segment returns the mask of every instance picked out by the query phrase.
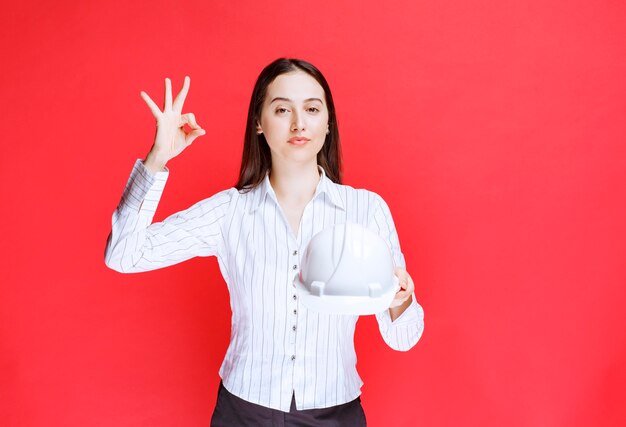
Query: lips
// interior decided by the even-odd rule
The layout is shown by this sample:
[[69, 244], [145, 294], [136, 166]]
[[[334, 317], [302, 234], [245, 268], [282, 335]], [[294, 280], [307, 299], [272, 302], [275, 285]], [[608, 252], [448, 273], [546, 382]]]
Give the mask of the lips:
[[303, 145], [307, 143], [310, 139], [303, 137], [293, 137], [288, 140], [288, 141], [290, 144], [297, 145]]

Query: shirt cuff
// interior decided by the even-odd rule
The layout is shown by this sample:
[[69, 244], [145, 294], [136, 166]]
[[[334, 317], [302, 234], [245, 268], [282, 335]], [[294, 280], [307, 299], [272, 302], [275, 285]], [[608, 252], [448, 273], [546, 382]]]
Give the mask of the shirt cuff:
[[411, 303], [401, 315], [396, 320], [392, 322], [388, 309], [376, 315], [378, 321], [381, 334], [385, 342], [393, 349], [399, 351], [407, 351], [413, 347], [419, 340], [423, 332], [424, 324], [424, 315], [423, 310], [416, 300], [413, 293]]
[[165, 166], [165, 171], [160, 171], [153, 174], [146, 168], [141, 159], [137, 159], [134, 165], [130, 176], [128, 180], [118, 207], [120, 211], [129, 209], [141, 213], [154, 214], [164, 189], [170, 171]]
[[378, 319], [385, 328], [390, 328], [420, 323], [420, 313], [422, 313], [421, 307], [416, 302], [415, 294], [413, 293], [411, 297], [412, 300], [409, 306], [405, 309], [403, 313], [392, 322], [389, 309], [377, 314]]

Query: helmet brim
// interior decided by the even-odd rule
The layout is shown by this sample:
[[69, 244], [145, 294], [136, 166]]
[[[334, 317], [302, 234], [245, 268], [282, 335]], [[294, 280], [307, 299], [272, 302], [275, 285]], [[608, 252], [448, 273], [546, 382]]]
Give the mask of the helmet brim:
[[308, 309], [319, 312], [329, 314], [358, 315], [370, 315], [380, 313], [389, 308], [393, 300], [395, 295], [400, 289], [398, 278], [394, 274], [393, 281], [393, 287], [387, 292], [382, 294], [378, 297], [360, 296], [313, 295], [301, 281], [298, 274], [294, 281], [298, 297], [304, 306]]

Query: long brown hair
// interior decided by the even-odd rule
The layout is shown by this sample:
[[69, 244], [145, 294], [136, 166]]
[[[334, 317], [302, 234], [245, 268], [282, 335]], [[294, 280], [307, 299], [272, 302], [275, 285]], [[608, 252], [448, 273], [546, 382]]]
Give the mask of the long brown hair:
[[334, 182], [340, 184], [341, 180], [342, 163], [340, 141], [334, 104], [329, 85], [320, 71], [313, 65], [303, 60], [290, 58], [279, 58], [265, 67], [258, 77], [252, 93], [246, 125], [243, 152], [238, 182], [235, 186], [238, 190], [251, 190], [261, 183], [272, 166], [270, 149], [264, 135], [256, 133], [256, 124], [260, 117], [268, 86], [280, 75], [299, 70], [305, 72], [314, 78], [322, 87], [324, 91], [328, 110], [328, 120], [329, 132], [326, 136], [324, 144], [317, 156], [317, 163], [323, 167], [328, 177]]

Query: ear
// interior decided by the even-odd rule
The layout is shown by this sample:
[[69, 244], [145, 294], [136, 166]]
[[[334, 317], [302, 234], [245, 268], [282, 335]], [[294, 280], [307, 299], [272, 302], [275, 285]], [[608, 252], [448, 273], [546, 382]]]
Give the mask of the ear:
[[263, 132], [260, 124], [258, 120], [257, 119], [256, 126], [256, 130], [257, 134], [262, 134]]

